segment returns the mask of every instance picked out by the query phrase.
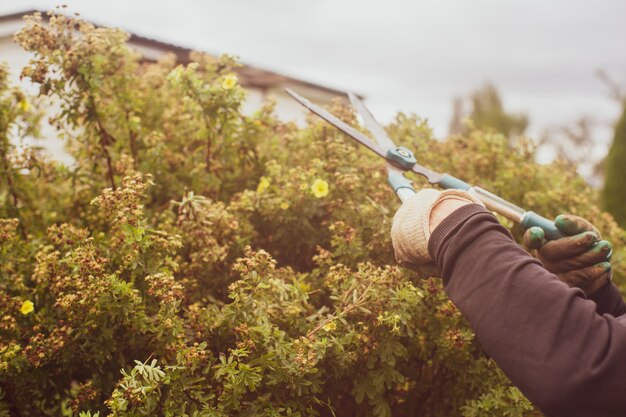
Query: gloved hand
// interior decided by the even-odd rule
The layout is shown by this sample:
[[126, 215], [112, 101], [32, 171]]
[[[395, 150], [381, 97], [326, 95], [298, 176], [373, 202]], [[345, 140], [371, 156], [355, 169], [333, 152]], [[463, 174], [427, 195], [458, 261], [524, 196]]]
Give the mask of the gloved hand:
[[524, 233], [523, 242], [528, 249], [535, 250], [536, 256], [543, 264], [546, 269], [554, 274], [562, 281], [571, 287], [581, 288], [587, 295], [591, 295], [610, 281], [611, 273], [611, 266], [609, 262], [612, 250], [609, 242], [601, 239], [599, 231], [588, 221], [580, 217], [572, 215], [559, 215], [555, 220], [555, 225], [566, 237], [546, 242], [544, 231], [537, 227], [531, 227]]
[[431, 274], [437, 271], [428, 250], [428, 242], [431, 233], [437, 225], [455, 210], [467, 204], [478, 204], [483, 205], [480, 200], [466, 192], [459, 190], [452, 190], [440, 191], [433, 189], [423, 189], [405, 201], [395, 215], [391, 233], [396, 259], [399, 264], [425, 274]]

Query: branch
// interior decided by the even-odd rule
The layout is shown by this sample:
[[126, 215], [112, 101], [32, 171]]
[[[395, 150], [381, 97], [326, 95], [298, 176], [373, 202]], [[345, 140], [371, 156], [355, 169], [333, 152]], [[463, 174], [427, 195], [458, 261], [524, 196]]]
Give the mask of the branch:
[[[323, 321], [320, 323], [313, 329], [307, 333], [306, 337], [308, 338], [312, 336], [316, 333], [326, 325], [338, 318], [346, 315], [352, 311], [367, 304], [366, 300], [366, 296], [371, 288], [373, 283], [370, 282], [361, 294], [354, 303], [347, 305], [339, 314], [335, 313], [329, 316]], [[355, 289], [356, 284], [345, 291], [342, 297], [343, 300], [350, 296]]]
[[115, 190], [116, 188], [112, 164], [112, 159], [108, 149], [108, 146], [114, 142], [115, 142], [115, 138], [106, 130], [102, 124], [97, 112], [94, 97], [90, 93], [89, 100], [89, 111], [93, 114], [96, 124], [96, 130], [100, 138], [99, 142], [101, 146], [107, 165], [107, 175], [111, 184], [112, 189]]
[[[129, 127], [129, 138], [131, 155], [133, 159], [133, 168], [136, 169], [138, 163], [137, 136], [135, 132]], [[126, 112], [126, 119], [128, 124], [130, 124], [129, 112], [127, 110]]]
[[20, 231], [23, 238], [26, 239], [27, 236], [26, 227], [21, 217], [19, 207], [19, 201], [17, 191], [12, 177], [11, 168], [7, 157], [7, 153], [3, 151], [2, 156], [2, 161], [3, 169], [6, 174], [6, 180], [8, 189], [10, 194], [12, 198], [13, 206], [16, 218], [20, 220], [19, 224]]
[[97, 117], [97, 130], [100, 137], [100, 142], [107, 165], [107, 175], [111, 184], [112, 189], [115, 190], [116, 188], [112, 164], [112, 159], [108, 149], [109, 145], [114, 142], [115, 139], [105, 130], [101, 123]]

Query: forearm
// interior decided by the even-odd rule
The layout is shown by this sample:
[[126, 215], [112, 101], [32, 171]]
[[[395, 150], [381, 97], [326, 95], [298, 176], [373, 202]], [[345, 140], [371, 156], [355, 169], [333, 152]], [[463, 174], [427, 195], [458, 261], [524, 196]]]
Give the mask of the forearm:
[[581, 290], [569, 288], [546, 270], [515, 243], [507, 232], [492, 215], [478, 206], [472, 205], [457, 210], [435, 229], [430, 239], [429, 250], [441, 271], [447, 293], [469, 321], [483, 347], [518, 387], [549, 416], [622, 416], [626, 414], [626, 345], [626, 328], [614, 317], [597, 315], [595, 303], [585, 298]]
[[589, 299], [595, 302], [597, 306], [597, 310], [598, 314], [609, 314], [616, 317], [626, 314], [626, 307], [623, 298], [618, 289], [611, 281], [605, 286], [589, 297]]

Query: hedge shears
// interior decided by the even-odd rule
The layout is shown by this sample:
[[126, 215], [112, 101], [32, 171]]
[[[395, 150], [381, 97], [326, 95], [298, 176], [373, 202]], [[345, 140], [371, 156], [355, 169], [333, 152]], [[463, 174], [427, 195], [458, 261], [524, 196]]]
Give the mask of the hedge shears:
[[552, 221], [532, 211], [528, 211], [480, 187], [471, 185], [458, 178], [446, 173], [438, 173], [419, 164], [413, 152], [405, 147], [395, 145], [382, 126], [373, 116], [360, 99], [354, 93], [348, 93], [349, 99], [357, 114], [361, 116], [365, 128], [374, 136], [375, 140], [371, 139], [332, 114], [289, 89], [284, 89], [287, 93], [307, 109], [386, 160], [388, 175], [388, 183], [400, 200], [404, 201], [415, 193], [412, 183], [403, 173], [409, 171], [424, 177], [429, 183], [445, 189], [457, 189], [467, 191], [481, 200], [488, 209], [518, 223], [525, 229], [536, 226], [544, 230], [546, 239], [552, 240], [564, 237]]

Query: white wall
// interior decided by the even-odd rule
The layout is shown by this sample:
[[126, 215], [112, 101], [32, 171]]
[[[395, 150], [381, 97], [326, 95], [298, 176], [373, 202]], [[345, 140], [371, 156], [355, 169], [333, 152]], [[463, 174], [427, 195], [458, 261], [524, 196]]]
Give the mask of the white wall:
[[[8, 64], [10, 74], [9, 78], [11, 82], [20, 86], [22, 90], [28, 94], [35, 95], [38, 93], [38, 88], [34, 85], [26, 80], [20, 80], [20, 74], [23, 67], [28, 63], [32, 56], [24, 50], [12, 40], [12, 35], [0, 37], [0, 62]], [[26, 145], [40, 146], [50, 155], [61, 162], [68, 163], [72, 163], [72, 158], [64, 151], [64, 143], [59, 137], [57, 131], [48, 123], [47, 117], [43, 117], [41, 127], [41, 138], [27, 138]], [[4, 34], [7, 26], [1, 25], [0, 33]]]
[[[12, 40], [12, 35], [8, 35], [6, 36], [0, 36], [0, 62], [7, 63], [10, 70], [10, 78], [14, 83], [18, 83], [21, 70], [28, 62], [31, 56]], [[2, 24], [0, 24], [0, 34], [5, 31]], [[30, 90], [34, 91], [31, 85]]]

